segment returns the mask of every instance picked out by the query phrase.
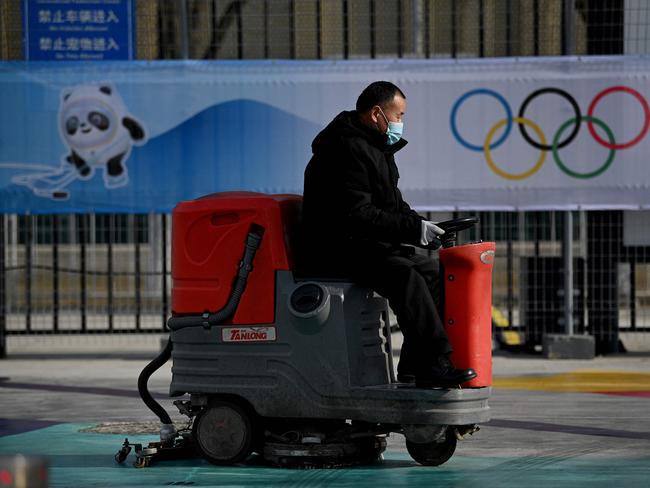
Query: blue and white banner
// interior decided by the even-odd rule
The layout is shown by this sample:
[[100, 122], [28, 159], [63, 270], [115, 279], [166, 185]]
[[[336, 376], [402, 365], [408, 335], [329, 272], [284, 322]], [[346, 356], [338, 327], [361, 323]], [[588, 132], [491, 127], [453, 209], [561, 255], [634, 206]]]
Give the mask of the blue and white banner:
[[123, 62], [1, 63], [0, 73], [0, 212], [168, 212], [177, 202], [213, 192], [233, 190], [302, 193], [303, 171], [311, 155], [311, 139], [341, 110], [352, 109], [361, 90], [373, 80], [389, 80], [401, 87], [407, 97], [404, 137], [410, 142], [397, 156], [402, 193], [413, 206], [421, 210], [490, 209], [650, 208], [650, 108], [650, 61], [645, 58], [612, 58], [467, 61], [391, 61]]
[[81, 60], [86, 61], [115, 60], [129, 60], [135, 57], [134, 0], [23, 0], [23, 18], [25, 59], [32, 61], [40, 60], [61, 61]]

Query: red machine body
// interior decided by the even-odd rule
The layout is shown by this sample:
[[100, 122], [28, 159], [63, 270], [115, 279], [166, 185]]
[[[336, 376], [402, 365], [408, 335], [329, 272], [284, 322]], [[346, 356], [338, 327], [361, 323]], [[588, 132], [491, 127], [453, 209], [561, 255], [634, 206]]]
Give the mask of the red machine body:
[[473, 368], [478, 374], [476, 378], [462, 385], [468, 387], [483, 387], [490, 386], [492, 382], [492, 341], [491, 318], [492, 288], [492, 275], [495, 253], [495, 242], [483, 242], [442, 249], [439, 254], [444, 270], [445, 292], [444, 290], [445, 303], [444, 324], [454, 351], [451, 357], [455, 366], [459, 368]]
[[[178, 203], [173, 212], [172, 263], [172, 311], [174, 315], [199, 315], [206, 312], [214, 313], [222, 309], [229, 298], [243, 253], [243, 244], [253, 222], [265, 228], [264, 238], [254, 261], [254, 270], [249, 276], [248, 285], [235, 314], [228, 323], [239, 325], [271, 324], [275, 321], [276, 271], [293, 269], [291, 242], [291, 235], [297, 224], [301, 202], [300, 195], [271, 195], [249, 192], [228, 192], [212, 194], [195, 200]], [[494, 259], [495, 244], [487, 242], [447, 248], [440, 251], [440, 258], [445, 271], [445, 326], [454, 350], [452, 360], [458, 368], [474, 368], [478, 374], [477, 378], [463, 385], [469, 387], [488, 387], [492, 381], [491, 360], [491, 278]]]
[[265, 234], [254, 263], [255, 270], [249, 276], [249, 282], [236, 313], [229, 323], [236, 324], [258, 324], [273, 323], [275, 316], [275, 274], [277, 270], [291, 270], [290, 230], [297, 221], [301, 198], [297, 195], [271, 195], [249, 192], [226, 192], [206, 196], [195, 200], [182, 202], [175, 207], [173, 213], [172, 262], [172, 311], [174, 315], [213, 313], [223, 308], [229, 297], [243, 254], [243, 245], [251, 224], [255, 223], [264, 227]]

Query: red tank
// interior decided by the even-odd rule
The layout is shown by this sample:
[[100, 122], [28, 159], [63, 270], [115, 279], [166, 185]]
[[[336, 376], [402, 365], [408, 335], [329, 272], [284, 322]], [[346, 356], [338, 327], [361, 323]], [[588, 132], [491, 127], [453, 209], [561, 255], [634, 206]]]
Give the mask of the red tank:
[[491, 318], [492, 288], [492, 275], [495, 253], [495, 242], [484, 242], [453, 247], [441, 250], [439, 254], [444, 268], [445, 287], [444, 291], [445, 303], [444, 324], [454, 351], [450, 357], [457, 368], [473, 368], [478, 374], [476, 378], [462, 385], [466, 387], [481, 387], [490, 386], [492, 382], [492, 341]]
[[271, 195], [249, 192], [225, 192], [206, 196], [198, 199], [179, 203], [173, 210], [172, 262], [172, 311], [174, 315], [213, 313], [223, 308], [229, 298], [244, 250], [245, 241], [251, 224], [255, 223], [264, 227], [265, 233], [253, 264], [254, 270], [249, 276], [248, 284], [235, 314], [229, 323], [238, 324], [259, 324], [272, 323], [275, 318], [275, 274], [277, 270], [291, 270], [290, 237], [287, 232], [297, 220], [301, 199], [299, 195]]

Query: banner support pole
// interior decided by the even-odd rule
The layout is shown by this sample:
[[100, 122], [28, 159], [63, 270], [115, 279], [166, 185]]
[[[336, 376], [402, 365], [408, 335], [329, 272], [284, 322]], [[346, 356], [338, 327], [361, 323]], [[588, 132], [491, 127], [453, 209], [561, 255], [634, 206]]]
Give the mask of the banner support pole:
[[[573, 215], [571, 210], [566, 210], [564, 218], [563, 249], [564, 271], [564, 311], [565, 333], [568, 337], [574, 334], [573, 319], [573, 250], [572, 246], [573, 238]], [[563, 0], [563, 27], [562, 50], [563, 55], [571, 55], [575, 54], [575, 4], [574, 0]]]
[[[546, 334], [543, 340], [544, 353], [547, 358], [584, 359], [592, 359], [595, 354], [595, 344], [593, 336], [583, 335], [575, 335], [574, 324], [574, 306], [573, 283], [574, 279], [573, 256], [573, 215], [572, 210], [565, 210], [564, 215], [564, 228], [562, 246], [564, 278], [563, 282], [564, 294], [564, 335]], [[563, 0], [563, 22], [562, 55], [571, 56], [575, 54], [575, 0]]]

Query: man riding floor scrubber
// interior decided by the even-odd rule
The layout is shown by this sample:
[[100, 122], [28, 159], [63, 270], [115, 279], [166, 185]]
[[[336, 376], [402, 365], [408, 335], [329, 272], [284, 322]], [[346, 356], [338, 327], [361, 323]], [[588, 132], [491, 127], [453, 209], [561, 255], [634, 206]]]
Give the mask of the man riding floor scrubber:
[[[232, 464], [245, 460], [253, 451], [277, 466], [330, 467], [372, 462], [380, 457], [390, 433], [403, 433], [409, 454], [420, 464], [434, 466], [445, 463], [455, 452], [457, 440], [478, 430], [478, 424], [488, 421], [491, 377], [491, 280], [495, 243], [477, 243], [455, 246], [455, 233], [476, 224], [476, 218], [457, 219], [438, 224], [446, 230], [439, 258], [444, 269], [444, 322], [454, 349], [453, 360], [459, 367], [475, 369], [479, 376], [456, 388], [422, 389], [395, 381], [386, 300], [349, 281], [322, 276], [298, 277], [294, 272], [292, 233], [297, 223], [302, 197], [241, 192], [215, 194], [178, 204], [173, 213], [172, 278], [172, 316], [167, 323], [172, 335], [164, 351], [142, 371], [138, 384], [142, 398], [162, 421], [161, 440], [146, 447], [136, 444], [136, 466], [144, 467], [154, 460], [197, 452], [214, 464]], [[173, 402], [181, 413], [190, 417], [192, 427], [177, 432], [167, 412], [148, 394], [147, 379], [171, 356], [173, 363], [170, 397], [189, 394], [189, 398]], [[126, 440], [115, 460], [122, 463], [133, 446]]]

